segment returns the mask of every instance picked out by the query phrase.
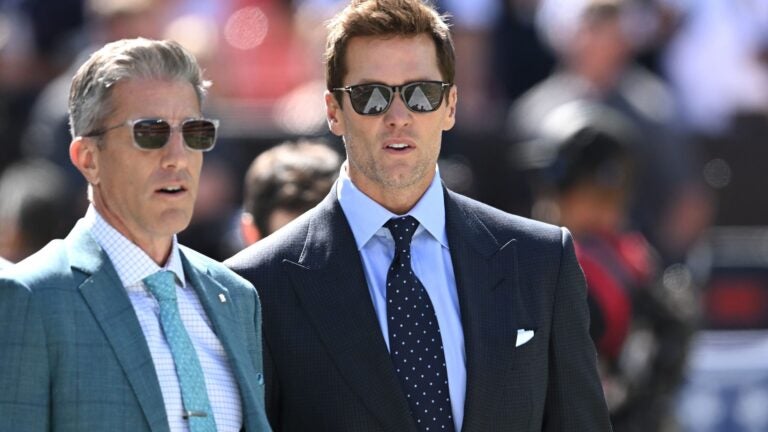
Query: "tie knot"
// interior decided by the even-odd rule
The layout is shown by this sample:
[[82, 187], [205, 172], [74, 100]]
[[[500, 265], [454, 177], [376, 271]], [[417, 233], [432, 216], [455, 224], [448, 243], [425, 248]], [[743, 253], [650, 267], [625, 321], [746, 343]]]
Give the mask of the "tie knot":
[[159, 301], [176, 300], [175, 281], [173, 272], [164, 270], [155, 273], [143, 279], [143, 281], [155, 298]]
[[420, 223], [412, 216], [405, 216], [392, 219], [386, 222], [385, 227], [388, 228], [394, 239], [396, 245], [410, 245], [412, 238]]

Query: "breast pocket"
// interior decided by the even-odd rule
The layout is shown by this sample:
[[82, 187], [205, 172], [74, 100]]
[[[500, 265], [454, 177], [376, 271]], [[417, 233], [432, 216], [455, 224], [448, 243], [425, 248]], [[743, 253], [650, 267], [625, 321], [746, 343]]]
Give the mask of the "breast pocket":
[[525, 326], [516, 330], [514, 353], [514, 369], [534, 367], [537, 362], [542, 362], [546, 353], [542, 349], [546, 346], [542, 344], [543, 335], [539, 334], [538, 328], [531, 326], [525, 327]]

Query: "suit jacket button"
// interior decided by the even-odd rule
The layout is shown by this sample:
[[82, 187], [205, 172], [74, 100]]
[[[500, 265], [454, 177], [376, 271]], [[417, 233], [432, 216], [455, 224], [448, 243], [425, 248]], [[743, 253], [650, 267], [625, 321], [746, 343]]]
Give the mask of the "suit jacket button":
[[263, 385], [264, 385], [264, 381], [263, 374], [261, 373], [257, 373], [256, 376], [257, 382], [260, 386]]

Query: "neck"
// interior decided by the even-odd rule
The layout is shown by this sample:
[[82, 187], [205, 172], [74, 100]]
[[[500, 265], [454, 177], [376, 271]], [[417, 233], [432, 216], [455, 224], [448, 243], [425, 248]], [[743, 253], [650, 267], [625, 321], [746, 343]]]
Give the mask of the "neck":
[[171, 254], [172, 242], [172, 238], [162, 242], [153, 242], [150, 244], [140, 244], [135, 241], [136, 240], [130, 239], [135, 243], [159, 266], [162, 267], [166, 264]]
[[375, 201], [391, 212], [397, 215], [403, 215], [409, 212], [421, 198], [426, 191], [425, 189], [414, 191], [405, 191], [401, 189], [388, 193], [380, 194], [377, 196], [368, 195]]
[[158, 266], [163, 267], [170, 256], [173, 240], [173, 236], [155, 237], [150, 237], [135, 235], [123, 221], [98, 199], [94, 199], [93, 203], [94, 207], [102, 218], [111, 226], [130, 241], [136, 245], [150, 257]]
[[412, 185], [387, 187], [371, 183], [363, 176], [357, 176], [350, 172], [350, 179], [358, 189], [370, 198], [389, 211], [397, 215], [403, 215], [409, 212], [419, 201], [426, 192], [430, 185], [434, 177], [434, 173], [426, 178]]

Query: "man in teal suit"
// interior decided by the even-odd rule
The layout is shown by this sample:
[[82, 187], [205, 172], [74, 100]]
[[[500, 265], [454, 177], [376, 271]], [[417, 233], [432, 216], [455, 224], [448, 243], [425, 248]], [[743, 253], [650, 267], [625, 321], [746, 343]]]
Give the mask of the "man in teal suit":
[[213, 260], [177, 244], [176, 234], [187, 226], [192, 214], [204, 152], [213, 148], [218, 121], [203, 118], [200, 106], [208, 84], [194, 58], [175, 42], [134, 39], [110, 43], [90, 57], [73, 79], [69, 102], [72, 140], [69, 157], [89, 183], [90, 209], [64, 240], [55, 240], [33, 256], [0, 273], [0, 431], [155, 431], [269, 431], [264, 409], [260, 303], [253, 286]]

